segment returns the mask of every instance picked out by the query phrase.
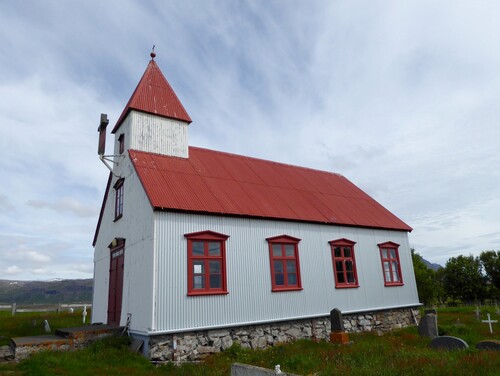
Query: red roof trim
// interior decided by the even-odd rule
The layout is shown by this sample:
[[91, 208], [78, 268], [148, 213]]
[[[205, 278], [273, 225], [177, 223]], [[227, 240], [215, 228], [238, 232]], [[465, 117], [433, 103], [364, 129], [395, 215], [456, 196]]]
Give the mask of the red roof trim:
[[179, 120], [191, 123], [192, 121], [179, 99], [154, 60], [151, 60], [138, 84], [124, 109], [112, 131], [114, 135], [131, 110], [135, 110], [177, 120]]
[[[267, 220], [271, 219], [276, 221], [285, 222], [295, 222], [315, 224], [320, 224], [333, 225], [343, 227], [353, 227], [369, 229], [378, 229], [383, 228], [380, 226], [373, 226], [363, 225], [347, 224], [330, 222], [322, 221], [318, 221], [295, 219], [287, 219], [279, 217], [259, 216], [255, 215], [233, 214], [221, 213], [217, 213], [206, 211], [183, 210], [181, 209], [173, 209], [162, 207], [153, 207], [153, 211], [164, 212], [194, 214], [213, 216], [240, 218], [258, 219]], [[402, 231], [407, 231], [411, 233], [412, 229], [408, 230], [394, 227], [382, 227], [387, 230]]]

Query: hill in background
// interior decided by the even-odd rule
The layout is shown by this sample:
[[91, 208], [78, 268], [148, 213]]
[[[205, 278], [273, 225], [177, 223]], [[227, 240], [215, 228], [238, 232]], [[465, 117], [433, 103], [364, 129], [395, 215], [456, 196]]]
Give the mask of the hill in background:
[[440, 265], [435, 263], [431, 263], [428, 261], [422, 258], [422, 260], [427, 267], [435, 271], [440, 270], [438, 269], [444, 268]]
[[[75, 279], [73, 280], [28, 281], [0, 280], [0, 304], [10, 304], [15, 303], [19, 305], [34, 304], [49, 304], [72, 303], [90, 303], [92, 299], [93, 279]], [[439, 264], [435, 264], [423, 259], [423, 261], [430, 269], [437, 270], [443, 267]]]
[[90, 303], [92, 300], [93, 279], [76, 279], [74, 280], [61, 280], [39, 281], [20, 281], [0, 280], [0, 303], [7, 304], [15, 303], [19, 305], [32, 304], [48, 304], [71, 303]]

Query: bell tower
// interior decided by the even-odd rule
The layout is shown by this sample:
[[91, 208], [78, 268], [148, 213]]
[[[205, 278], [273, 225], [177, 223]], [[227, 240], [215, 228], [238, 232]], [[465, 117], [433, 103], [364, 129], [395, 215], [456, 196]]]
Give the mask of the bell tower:
[[143, 75], [118, 120], [111, 133], [115, 135], [115, 142], [114, 155], [120, 155], [129, 149], [184, 158], [188, 158], [188, 126], [192, 121], [185, 109], [155, 61], [156, 55], [153, 48], [150, 60]]

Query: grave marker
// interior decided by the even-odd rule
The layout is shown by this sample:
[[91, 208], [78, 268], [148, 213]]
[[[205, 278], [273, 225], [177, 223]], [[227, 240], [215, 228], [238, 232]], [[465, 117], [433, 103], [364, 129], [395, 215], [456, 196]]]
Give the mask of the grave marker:
[[437, 349], [451, 350], [460, 349], [465, 349], [469, 347], [467, 343], [463, 340], [459, 338], [451, 336], [440, 336], [442, 337], [437, 337], [432, 340], [429, 347]]
[[347, 334], [344, 329], [342, 313], [339, 309], [335, 308], [330, 313], [331, 329], [330, 338], [330, 342], [335, 343], [345, 344], [349, 343], [349, 339]]
[[480, 321], [481, 320], [480, 315], [480, 311], [478, 306], [477, 307], [476, 305], [475, 314], [477, 321]]
[[438, 337], [438, 329], [437, 318], [436, 314], [428, 313], [421, 319], [419, 324], [418, 327], [418, 332], [420, 336], [430, 337], [431, 339], [434, 338]]
[[333, 332], [341, 332], [345, 331], [343, 323], [343, 319], [341, 311], [339, 309], [335, 308], [330, 312], [331, 330]]
[[480, 341], [476, 346], [477, 349], [484, 350], [493, 350], [500, 351], [500, 341], [498, 340], [483, 340], [485, 341]]
[[499, 321], [497, 320], [491, 320], [490, 315], [489, 313], [487, 314], [488, 320], [482, 320], [483, 323], [487, 323], [489, 326], [490, 334], [493, 334], [492, 323], [496, 323]]

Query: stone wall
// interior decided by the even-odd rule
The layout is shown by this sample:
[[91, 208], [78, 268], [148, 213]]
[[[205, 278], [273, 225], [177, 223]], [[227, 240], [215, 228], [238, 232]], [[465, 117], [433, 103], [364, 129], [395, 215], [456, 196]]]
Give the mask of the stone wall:
[[[202, 359], [209, 354], [217, 353], [231, 347], [234, 343], [238, 343], [244, 348], [266, 348], [275, 344], [288, 342], [298, 339], [329, 340], [330, 331], [330, 317], [321, 317], [310, 319], [289, 321], [238, 327], [154, 336], [149, 338], [149, 357], [154, 361], [190, 361]], [[413, 309], [413, 314], [410, 308], [370, 312], [355, 314], [343, 315], [344, 327], [347, 332], [375, 331], [381, 333], [395, 329], [415, 325], [415, 317], [419, 317], [418, 309]]]

